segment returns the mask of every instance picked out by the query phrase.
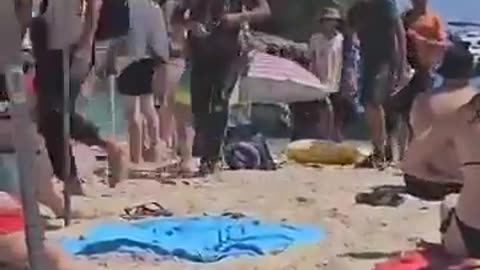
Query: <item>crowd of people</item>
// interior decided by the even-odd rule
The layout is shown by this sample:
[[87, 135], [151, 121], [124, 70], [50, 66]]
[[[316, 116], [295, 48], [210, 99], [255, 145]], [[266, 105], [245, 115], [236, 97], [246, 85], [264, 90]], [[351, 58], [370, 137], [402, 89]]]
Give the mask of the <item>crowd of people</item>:
[[[57, 216], [63, 216], [65, 208], [62, 196], [53, 189], [53, 174], [76, 194], [83, 194], [74, 156], [70, 148], [71, 171], [64, 173], [63, 114], [65, 107], [71, 112], [71, 139], [92, 146], [99, 146], [107, 152], [110, 171], [109, 185], [113, 188], [124, 178], [128, 162], [125, 151], [115, 139], [102, 136], [95, 125], [83, 117], [76, 109], [76, 102], [89, 76], [117, 75], [118, 92], [124, 97], [128, 126], [130, 163], [166, 161], [174, 152], [180, 155], [180, 169], [183, 175], [208, 175], [216, 172], [221, 164], [221, 151], [229, 113], [229, 97], [239, 77], [240, 30], [245, 23], [261, 22], [270, 16], [268, 0], [194, 1], [119, 0], [127, 9], [127, 29], [108, 40], [108, 52], [105, 59], [95, 59], [95, 46], [102, 14], [107, 0], [70, 0], [68, 29], [58, 21], [58, 10], [65, 7], [65, 0], [41, 1], [39, 15], [31, 19], [32, 3], [28, 0], [11, 0], [0, 3], [0, 33], [11, 38], [0, 45], [0, 71], [4, 72], [11, 65], [20, 64], [17, 56], [21, 48], [22, 35], [30, 28], [35, 64], [34, 84], [36, 101], [31, 125], [38, 126], [38, 153], [34, 169], [39, 171], [35, 186], [38, 201], [51, 208]], [[412, 0], [412, 9], [400, 14], [394, 0], [360, 0], [346, 11], [335, 5], [317, 11], [307, 54], [290, 53], [274, 48], [267, 48], [267, 52], [289, 58], [305, 67], [334, 92], [327, 99], [289, 104], [293, 117], [292, 139], [322, 139], [342, 141], [344, 127], [353, 114], [355, 98], [359, 99], [364, 108], [374, 151], [363, 165], [383, 169], [392, 159], [393, 138], [398, 135], [400, 123], [404, 123], [408, 133], [408, 150], [399, 165], [405, 173], [405, 184], [409, 193], [430, 200], [440, 200], [452, 193], [460, 193], [456, 207], [443, 206], [442, 215], [442, 235], [447, 252], [461, 256], [480, 257], [480, 220], [475, 218], [476, 178], [480, 161], [480, 150], [476, 143], [480, 130], [480, 95], [468, 84], [473, 72], [473, 58], [466, 47], [449, 43], [440, 17], [428, 7], [427, 0]], [[21, 224], [7, 231], [0, 230], [0, 247], [14, 252], [0, 252], [0, 259], [22, 267], [27, 261]], [[191, 71], [191, 108], [175, 101], [175, 88], [187, 66]], [[54, 265], [48, 269], [71, 269], [60, 264], [66, 256], [50, 245], [46, 251]], [[63, 97], [64, 83], [62, 77], [65, 62], [70, 64], [70, 102], [66, 105]], [[436, 68], [444, 80], [441, 88], [433, 90], [432, 75]], [[71, 49], [70, 59], [63, 61], [62, 50], [67, 46]], [[7, 100], [5, 78], [1, 76], [2, 97]], [[100, 62], [101, 71], [94, 70], [95, 62]], [[121, 57], [128, 59], [124, 65], [118, 65]], [[198, 167], [193, 157], [201, 159]]]

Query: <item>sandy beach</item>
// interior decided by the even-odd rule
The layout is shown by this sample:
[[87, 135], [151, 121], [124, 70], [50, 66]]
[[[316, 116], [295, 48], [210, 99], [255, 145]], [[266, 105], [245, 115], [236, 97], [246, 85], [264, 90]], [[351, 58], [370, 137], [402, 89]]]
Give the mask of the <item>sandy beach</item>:
[[[233, 212], [240, 212], [269, 220], [278, 221], [284, 219], [296, 223], [318, 224], [326, 228], [327, 234], [323, 240], [317, 243], [294, 246], [279, 254], [260, 257], [243, 257], [226, 259], [216, 263], [204, 264], [193, 263], [172, 257], [156, 258], [137, 256], [121, 256], [113, 254], [91, 258], [81, 258], [101, 269], [166, 269], [259, 270], [328, 269], [355, 270], [372, 269], [374, 263], [403, 250], [413, 247], [417, 238], [422, 238], [431, 241], [438, 241], [438, 203], [424, 202], [408, 197], [406, 202], [397, 208], [368, 206], [355, 204], [355, 193], [368, 191], [370, 188], [383, 185], [401, 185], [403, 180], [392, 171], [378, 172], [379, 171], [336, 167], [310, 168], [294, 164], [288, 164], [281, 169], [273, 172], [243, 171], [225, 171], [205, 179], [162, 181], [147, 179], [134, 179], [123, 182], [115, 189], [110, 189], [97, 178], [91, 175], [87, 184], [87, 198], [74, 197], [73, 206], [92, 218], [76, 220], [71, 227], [48, 232], [48, 238], [53, 239], [66, 235], [78, 235], [92, 224], [99, 221], [118, 218], [125, 207], [150, 201], [157, 201], [177, 215], [190, 214]], [[94, 160], [92, 154], [82, 150], [83, 163], [85, 167]]]

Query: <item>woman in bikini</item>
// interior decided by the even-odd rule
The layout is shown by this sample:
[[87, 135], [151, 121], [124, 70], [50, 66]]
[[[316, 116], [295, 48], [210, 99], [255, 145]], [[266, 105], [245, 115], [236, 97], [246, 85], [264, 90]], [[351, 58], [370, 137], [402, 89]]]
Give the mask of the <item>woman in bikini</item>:
[[182, 3], [174, 0], [165, 0], [162, 6], [165, 12], [166, 22], [170, 44], [170, 57], [167, 62], [162, 67], [156, 79], [160, 80], [159, 84], [163, 83], [164, 87], [155, 93], [160, 104], [158, 110], [160, 122], [160, 138], [172, 148], [177, 150], [180, 158], [180, 174], [183, 176], [192, 176], [196, 170], [192, 154], [193, 139], [195, 134], [193, 127], [193, 116], [189, 105], [182, 104], [176, 101], [176, 88], [186, 68], [186, 53], [185, 46], [187, 30], [181, 20], [187, 15], [183, 13], [176, 13]]
[[[480, 145], [477, 141], [480, 137], [480, 94], [476, 94], [469, 102], [462, 106], [455, 112], [442, 119], [438, 119], [424, 132], [413, 140], [409, 149], [415, 149], [415, 151], [408, 151], [403, 167], [413, 168], [415, 164], [431, 157], [437, 153], [435, 150], [448, 143], [453, 144], [461, 169], [463, 181], [463, 186], [456, 205], [449, 209], [444, 205], [441, 212], [442, 224], [441, 228], [442, 242], [447, 252], [453, 255], [472, 258], [480, 258], [480, 216], [478, 210], [478, 202], [480, 187], [480, 182], [477, 178], [480, 174]], [[454, 68], [441, 70], [442, 74], [450, 80], [450, 85], [459, 88], [468, 87], [468, 79], [472, 73], [473, 58], [466, 48], [457, 47], [449, 49], [448, 54], [453, 54], [458, 60], [458, 65]], [[423, 169], [415, 172], [418, 177], [426, 178], [429, 176]]]
[[[19, 201], [13, 196], [8, 193], [0, 191], [0, 269], [4, 266], [8, 269], [31, 269], [28, 267], [28, 249], [25, 240], [24, 221], [22, 207]], [[60, 248], [57, 244], [44, 240], [44, 257], [45, 269], [54, 270], [65, 270], [86, 269], [85, 263], [77, 261]]]
[[[459, 87], [459, 83], [460, 79], [456, 77], [450, 78], [448, 74], [450, 70], [454, 70], [463, 65], [466, 65], [465, 70], [470, 69], [471, 65], [468, 59], [464, 61], [455, 54], [456, 49], [449, 49], [446, 53], [441, 67], [439, 71], [444, 78], [443, 86], [436, 90], [418, 94], [414, 101], [410, 115], [410, 122], [414, 137], [421, 135], [430, 128], [433, 122], [438, 121], [455, 113], [461, 107], [467, 103], [478, 93], [476, 89], [468, 85], [468, 74], [465, 75], [461, 84], [466, 87]], [[460, 189], [463, 178], [454, 145], [449, 142], [435, 149], [436, 153], [427, 159], [417, 163], [412, 163], [410, 167], [404, 167], [403, 170], [405, 174], [404, 178], [407, 190], [409, 194], [428, 200], [441, 200], [448, 194], [454, 192], [458, 193]], [[415, 172], [419, 170], [425, 171], [426, 178], [420, 178]], [[417, 149], [410, 147], [409, 151], [411, 156], [416, 156]]]

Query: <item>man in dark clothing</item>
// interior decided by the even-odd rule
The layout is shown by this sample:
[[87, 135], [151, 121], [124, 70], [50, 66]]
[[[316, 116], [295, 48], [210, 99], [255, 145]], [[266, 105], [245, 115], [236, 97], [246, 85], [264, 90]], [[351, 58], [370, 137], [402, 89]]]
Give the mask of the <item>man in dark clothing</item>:
[[[80, 92], [81, 86], [90, 71], [93, 64], [94, 38], [97, 26], [97, 22], [102, 0], [85, 0], [86, 5], [85, 12], [81, 12], [84, 1], [70, 0], [69, 8], [64, 16], [70, 20], [67, 30], [64, 24], [59, 23], [55, 10], [62, 9], [66, 1], [62, 0], [42, 1], [41, 17], [35, 19], [32, 25], [32, 38], [34, 53], [36, 60], [36, 69], [35, 86], [37, 90], [38, 127], [40, 132], [44, 137], [55, 175], [66, 183], [71, 185], [71, 191], [75, 194], [83, 194], [82, 188], [79, 181], [74, 157], [71, 148], [69, 153], [71, 164], [69, 175], [64, 175], [65, 159], [63, 128], [63, 117], [64, 105], [69, 108], [71, 116], [71, 138], [86, 144], [99, 146], [107, 151], [112, 177], [108, 180], [111, 187], [115, 186], [124, 176], [124, 155], [119, 145], [113, 140], [102, 138], [96, 126], [75, 112], [75, 101]], [[64, 104], [63, 63], [62, 48], [68, 46], [72, 48], [70, 58], [70, 104]]]
[[362, 103], [365, 107], [365, 113], [371, 134], [371, 138], [374, 148], [374, 153], [371, 160], [375, 167], [382, 167], [385, 160], [385, 153], [387, 141], [386, 135], [384, 106], [387, 99], [393, 92], [395, 87], [404, 84], [407, 79], [406, 40], [404, 27], [394, 0], [364, 0], [359, 2], [350, 10], [349, 15], [354, 27], [357, 31], [360, 45], [363, 68], [362, 75], [362, 82], [361, 99]]
[[[186, 21], [189, 34], [187, 43], [190, 61], [192, 66], [191, 81], [191, 100], [195, 132], [194, 155], [201, 158], [200, 172], [205, 173], [213, 173], [220, 159], [220, 151], [228, 116], [228, 100], [237, 80], [239, 70], [238, 59], [240, 52], [239, 35], [241, 24], [261, 20], [269, 16], [270, 12], [267, 0], [215, 0], [201, 1], [195, 0], [184, 3], [183, 9], [178, 9], [176, 18], [184, 19], [186, 9], [190, 11], [190, 16]], [[244, 6], [249, 8], [249, 11], [245, 11]]]

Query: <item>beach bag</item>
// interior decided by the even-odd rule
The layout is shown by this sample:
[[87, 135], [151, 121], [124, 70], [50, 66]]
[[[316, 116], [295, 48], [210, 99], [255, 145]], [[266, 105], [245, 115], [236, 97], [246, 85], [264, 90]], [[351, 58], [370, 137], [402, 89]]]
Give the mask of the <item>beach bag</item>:
[[226, 146], [224, 151], [225, 161], [231, 170], [250, 169], [260, 169], [261, 161], [260, 153], [256, 146], [250, 142], [237, 142]]
[[250, 124], [234, 126], [227, 129], [223, 151], [225, 161], [229, 168], [233, 170], [245, 169], [266, 170], [275, 170], [276, 166], [267, 143], [265, 137], [254, 129]]
[[130, 28], [130, 11], [129, 7], [128, 0], [103, 0], [102, 6], [100, 10], [96, 34], [94, 38], [98, 41], [102, 41], [115, 38], [121, 37], [127, 35]]

